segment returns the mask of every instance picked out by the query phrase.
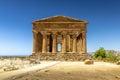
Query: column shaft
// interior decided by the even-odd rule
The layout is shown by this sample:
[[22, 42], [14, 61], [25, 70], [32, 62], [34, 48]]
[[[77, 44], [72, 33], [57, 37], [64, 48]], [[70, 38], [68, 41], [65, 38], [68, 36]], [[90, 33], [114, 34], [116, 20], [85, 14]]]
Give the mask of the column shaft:
[[53, 41], [52, 49], [52, 53], [58, 52], [55, 50], [57, 50], [56, 47], [57, 49], [56, 38], [56, 34], [54, 34], [52, 35]]
[[47, 37], [44, 33], [43, 36], [43, 44], [42, 49], [42, 53], [45, 53], [46, 51], [46, 43]]
[[83, 42], [82, 40], [83, 44], [83, 53], [86, 53], [86, 32], [83, 32], [82, 35], [83, 35], [82, 38]]
[[77, 42], [77, 53], [81, 52], [80, 51], [80, 43], [79, 45], [80, 42], [79, 37], [78, 35]]
[[82, 44], [82, 36], [80, 36], [80, 54], [82, 51], [82, 47], [83, 49]]
[[46, 45], [47, 43], [47, 48], [46, 52], [50, 52], [50, 34], [47, 34], [47, 38]]
[[73, 39], [74, 38], [70, 37], [70, 51], [73, 52]]
[[63, 35], [63, 39], [62, 48], [62, 52], [65, 53], [66, 51], [66, 35]]
[[77, 44], [76, 35], [73, 35], [73, 53], [76, 53], [77, 51]]
[[37, 52], [37, 33], [33, 32], [33, 54]]
[[68, 52], [70, 52], [70, 35], [67, 35], [67, 37], [66, 41], [67, 39], [66, 43], [67, 47], [66, 45], [67, 51]]

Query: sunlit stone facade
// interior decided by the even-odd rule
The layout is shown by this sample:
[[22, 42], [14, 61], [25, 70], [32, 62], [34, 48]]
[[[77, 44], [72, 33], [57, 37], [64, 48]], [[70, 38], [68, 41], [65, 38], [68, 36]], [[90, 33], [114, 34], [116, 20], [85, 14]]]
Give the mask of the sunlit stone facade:
[[[52, 54], [64, 54], [68, 53], [72, 54], [76, 53], [74, 54], [87, 54], [86, 39], [86, 35], [87, 29], [86, 31], [87, 22], [85, 21], [72, 18], [64, 16], [54, 16], [52, 17], [39, 20], [33, 21], [33, 31], [32, 29], [33, 35], [33, 50], [32, 55], [38, 55], [38, 54], [40, 55], [49, 53]], [[57, 49], [60, 48], [60, 50]], [[59, 47], [57, 46], [60, 45]]]

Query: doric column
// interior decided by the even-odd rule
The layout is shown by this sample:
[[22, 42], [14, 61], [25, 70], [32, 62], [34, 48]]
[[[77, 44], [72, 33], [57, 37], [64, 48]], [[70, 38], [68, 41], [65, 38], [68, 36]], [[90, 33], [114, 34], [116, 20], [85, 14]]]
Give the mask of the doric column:
[[52, 34], [53, 43], [52, 46], [52, 53], [55, 53], [57, 49], [56, 50], [57, 46], [56, 41], [57, 36], [56, 38], [56, 32]]
[[82, 32], [82, 45], [83, 43], [82, 47], [83, 45], [83, 51], [82, 49], [83, 53], [86, 53], [86, 32]]
[[42, 53], [46, 53], [46, 45], [47, 41], [46, 43], [47, 39], [47, 36], [44, 32], [43, 35], [43, 42], [42, 49]]
[[68, 33], [64, 32], [63, 34], [63, 38], [62, 47], [62, 53], [65, 53], [66, 51], [66, 34]]
[[38, 48], [38, 52], [42, 52], [42, 43], [43, 37], [41, 33], [42, 32], [39, 32], [37, 38], [38, 41], [37, 42], [38, 47], [36, 48]]
[[77, 36], [75, 35], [73, 35], [73, 53], [76, 53], [77, 51], [77, 39], [76, 41]]
[[70, 35], [67, 35], [67, 42], [66, 43], [67, 47], [67, 51], [70, 52]]
[[33, 31], [33, 52], [31, 53], [35, 54], [37, 51], [37, 33]]
[[77, 40], [77, 53], [81, 52], [80, 51], [80, 40], [78, 35]]
[[49, 54], [50, 50], [50, 36], [51, 34], [50, 33], [46, 33], [47, 38], [46, 45], [46, 52], [48, 52]]
[[71, 35], [70, 38], [70, 52], [73, 52], [73, 39]]
[[80, 37], [80, 54], [82, 51], [82, 47], [83, 49], [82, 44], [82, 34]]
[[62, 43], [60, 43], [60, 52], [62, 52]]

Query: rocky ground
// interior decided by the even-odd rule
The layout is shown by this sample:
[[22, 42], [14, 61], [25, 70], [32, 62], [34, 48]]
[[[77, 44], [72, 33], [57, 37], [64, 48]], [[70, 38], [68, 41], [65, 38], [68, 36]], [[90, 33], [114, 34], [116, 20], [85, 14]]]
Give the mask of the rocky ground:
[[[45, 68], [45, 67], [53, 65], [59, 62], [56, 61], [39, 61], [37, 64], [33, 62], [33, 60], [29, 60], [25, 59], [26, 60], [21, 60], [20, 58], [16, 59], [18, 58], [15, 59], [11, 58], [13, 59], [6, 58], [8, 59], [0, 59], [0, 80], [16, 80], [16, 77], [19, 76], [23, 75], [32, 71], [34, 71]], [[30, 62], [32, 61], [32, 63]]]
[[37, 64], [31, 63], [30, 64], [30, 60], [22, 60], [18, 58], [14, 59], [14, 58], [9, 59], [9, 58], [5, 59], [0, 59], [0, 73], [2, 73], [6, 71], [12, 71], [12, 67], [13, 68], [15, 68], [13, 70], [16, 70], [28, 67], [35, 66]]
[[113, 64], [104, 62], [95, 62], [94, 64], [90, 65], [85, 65], [84, 62], [69, 62], [61, 61], [63, 62], [59, 62], [58, 64], [42, 69], [41, 69], [27, 73], [28, 74], [17, 75], [15, 79], [11, 78], [13, 77], [9, 78], [9, 80], [120, 80], [120, 66], [118, 65]]

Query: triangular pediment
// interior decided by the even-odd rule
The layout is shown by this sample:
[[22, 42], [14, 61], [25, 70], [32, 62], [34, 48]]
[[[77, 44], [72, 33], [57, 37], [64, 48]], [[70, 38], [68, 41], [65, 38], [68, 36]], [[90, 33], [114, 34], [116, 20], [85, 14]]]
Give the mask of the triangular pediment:
[[36, 22], [83, 22], [87, 23], [87, 21], [80, 20], [73, 18], [72, 18], [65, 16], [55, 16], [47, 18], [46, 18], [39, 20], [33, 21]]

